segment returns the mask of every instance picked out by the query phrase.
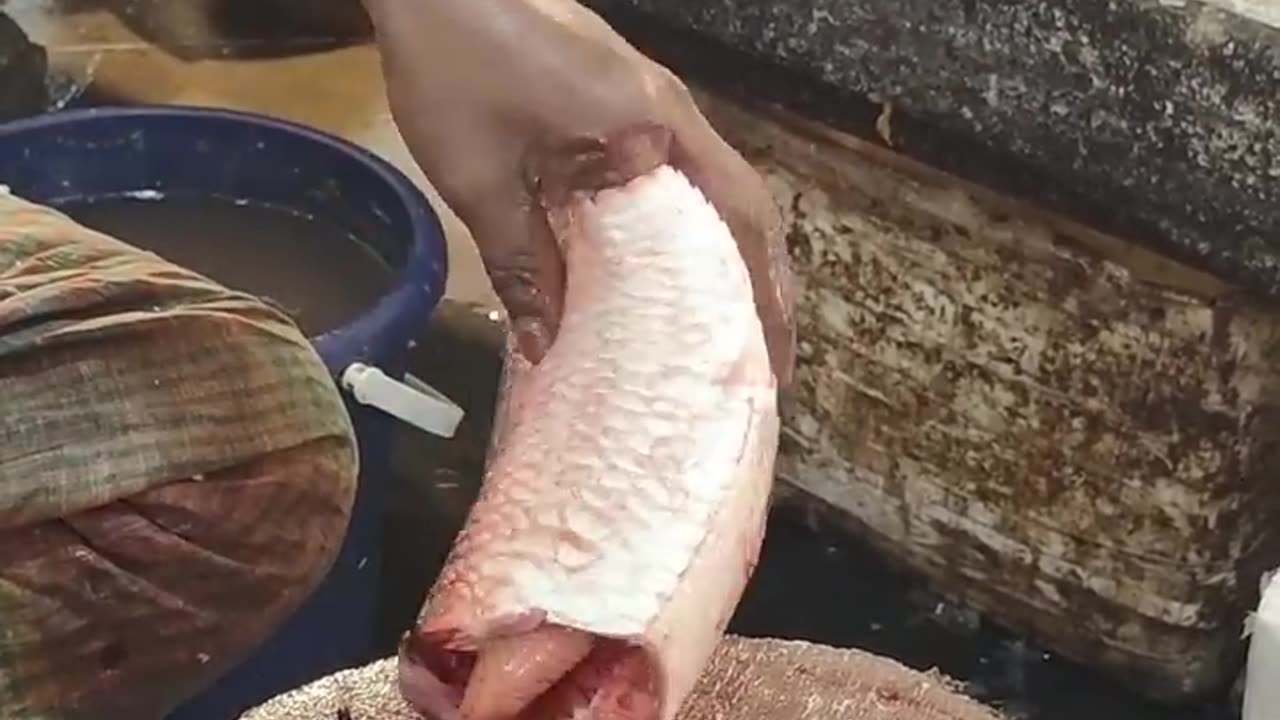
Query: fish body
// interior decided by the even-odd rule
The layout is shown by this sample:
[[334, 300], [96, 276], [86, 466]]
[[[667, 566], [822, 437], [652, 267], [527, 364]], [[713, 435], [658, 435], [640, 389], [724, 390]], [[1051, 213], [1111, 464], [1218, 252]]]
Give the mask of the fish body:
[[672, 719], [714, 651], [752, 573], [762, 541], [778, 438], [777, 390], [746, 267], [728, 227], [698, 189], [664, 159], [663, 138], [650, 128], [615, 139], [595, 161], [559, 175], [573, 180], [545, 204], [565, 265], [564, 311], [558, 332], [540, 362], [531, 366], [510, 341], [494, 436], [481, 492], [413, 631], [405, 637], [399, 663], [402, 692], [422, 713], [437, 720]]

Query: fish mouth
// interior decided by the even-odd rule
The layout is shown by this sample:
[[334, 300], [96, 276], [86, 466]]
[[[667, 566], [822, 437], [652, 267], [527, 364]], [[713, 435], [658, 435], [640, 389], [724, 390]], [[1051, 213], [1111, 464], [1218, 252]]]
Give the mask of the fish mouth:
[[596, 718], [600, 720], [657, 720], [662, 717], [661, 679], [656, 658], [645, 646], [630, 641], [606, 637], [547, 622], [525, 632], [491, 637], [479, 643], [462, 638], [456, 631], [441, 633], [414, 631], [407, 634], [400, 645], [399, 680], [402, 695], [429, 720], [569, 720], [573, 718]]

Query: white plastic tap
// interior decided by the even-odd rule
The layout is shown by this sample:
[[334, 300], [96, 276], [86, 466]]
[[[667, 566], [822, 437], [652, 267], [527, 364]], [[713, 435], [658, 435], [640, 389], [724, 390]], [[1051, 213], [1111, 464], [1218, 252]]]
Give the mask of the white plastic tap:
[[464, 411], [443, 394], [411, 375], [405, 374], [403, 382], [393, 379], [381, 370], [361, 363], [354, 363], [345, 370], [341, 379], [342, 385], [359, 402], [379, 409], [426, 432], [445, 438], [452, 438], [464, 415]]

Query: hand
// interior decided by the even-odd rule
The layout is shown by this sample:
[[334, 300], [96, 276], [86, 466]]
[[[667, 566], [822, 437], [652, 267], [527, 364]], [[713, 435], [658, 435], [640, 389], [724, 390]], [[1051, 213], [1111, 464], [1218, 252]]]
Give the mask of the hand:
[[521, 345], [535, 363], [558, 327], [563, 297], [563, 265], [543, 212], [526, 181], [525, 161], [531, 151], [546, 144], [607, 135], [642, 122], [668, 127], [674, 135], [671, 163], [698, 185], [732, 229], [750, 274], [774, 369], [780, 384], [788, 384], [795, 356], [790, 278], [779, 212], [761, 177], [709, 126], [685, 87], [672, 73], [643, 56], [593, 13], [573, 0], [365, 0], [378, 36], [392, 112], [412, 154], [442, 196], [471, 231], [495, 289], [521, 336], [534, 339]]

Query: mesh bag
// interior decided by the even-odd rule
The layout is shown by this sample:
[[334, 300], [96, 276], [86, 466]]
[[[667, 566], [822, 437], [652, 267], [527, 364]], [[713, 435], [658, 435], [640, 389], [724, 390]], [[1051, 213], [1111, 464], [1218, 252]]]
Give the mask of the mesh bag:
[[256, 300], [79, 225], [55, 211], [0, 194], [0, 588], [0, 717], [38, 718], [157, 718], [243, 658], [314, 589], [336, 555], [353, 503], [357, 465], [353, 431], [336, 389], [315, 351], [286, 315]]
[[[916, 672], [889, 660], [855, 650], [838, 649], [794, 641], [726, 637], [679, 715], [679, 720], [999, 720], [999, 715], [954, 691], [947, 680], [935, 674]], [[340, 672], [278, 697], [246, 713], [241, 720], [423, 720], [400, 696], [396, 679], [396, 660], [392, 657], [361, 668]]]

